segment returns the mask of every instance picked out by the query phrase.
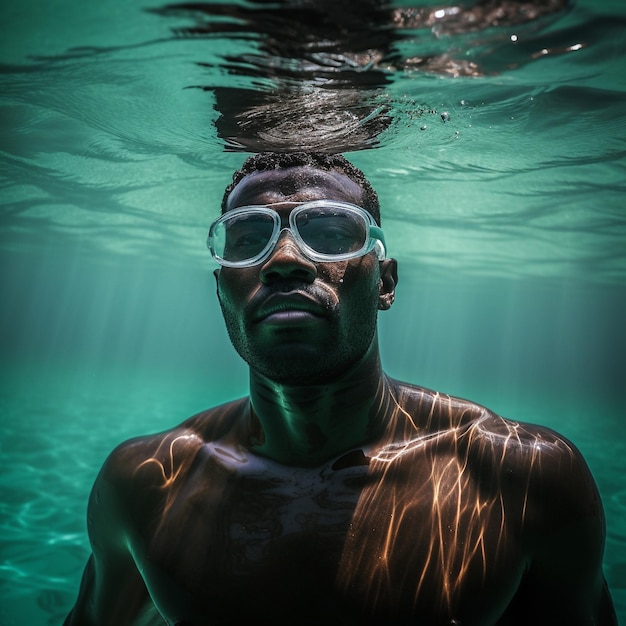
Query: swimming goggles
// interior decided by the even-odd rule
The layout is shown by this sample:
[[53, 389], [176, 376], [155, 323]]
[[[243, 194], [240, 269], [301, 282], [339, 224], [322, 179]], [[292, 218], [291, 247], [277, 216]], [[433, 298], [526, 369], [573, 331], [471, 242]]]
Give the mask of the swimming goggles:
[[385, 259], [384, 233], [369, 213], [361, 207], [348, 203], [323, 199], [300, 203], [289, 213], [289, 225], [281, 229], [281, 217], [272, 207], [282, 203], [261, 206], [257, 205], [240, 207], [223, 213], [210, 227], [207, 244], [215, 261], [225, 267], [241, 268], [253, 266], [263, 262], [270, 256], [283, 231], [288, 230], [304, 255], [316, 262], [333, 262], [346, 260], [362, 256], [374, 250], [379, 260]]

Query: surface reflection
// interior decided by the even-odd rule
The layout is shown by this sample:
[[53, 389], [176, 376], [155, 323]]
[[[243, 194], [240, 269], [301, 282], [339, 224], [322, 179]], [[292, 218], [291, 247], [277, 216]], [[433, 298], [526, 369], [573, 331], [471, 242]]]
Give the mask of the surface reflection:
[[[230, 41], [241, 40], [255, 44], [249, 51], [238, 55], [224, 53], [220, 67], [229, 74], [251, 80], [252, 86], [193, 85], [214, 93], [216, 110], [221, 114], [216, 124], [218, 134], [229, 150], [264, 151], [294, 151], [309, 150], [339, 152], [362, 149], [374, 146], [392, 121], [389, 96], [383, 89], [393, 81], [395, 71], [418, 71], [453, 77], [479, 76], [484, 73], [479, 60], [466, 56], [467, 42], [452, 37], [479, 33], [479, 45], [491, 44], [510, 36], [502, 31], [485, 32], [494, 27], [534, 24], [566, 7], [567, 0], [551, 0], [539, 2], [479, 2], [471, 6], [395, 7], [389, 2], [373, 0], [356, 3], [350, 0], [284, 0], [277, 2], [254, 0], [244, 5], [217, 3], [184, 3], [168, 5], [154, 11], [166, 17], [189, 17], [194, 25], [173, 29], [175, 36], [181, 38], [208, 38], [227, 35]], [[215, 69], [210, 63], [198, 63], [210, 70]], [[499, 71], [492, 63], [489, 72]]]

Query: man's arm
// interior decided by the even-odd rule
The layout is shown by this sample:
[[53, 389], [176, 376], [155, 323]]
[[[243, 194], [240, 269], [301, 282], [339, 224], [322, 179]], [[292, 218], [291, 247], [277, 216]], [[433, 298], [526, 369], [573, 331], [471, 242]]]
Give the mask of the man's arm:
[[93, 552], [84, 571], [77, 602], [63, 626], [131, 625], [146, 604], [151, 602], [144, 583], [131, 553], [132, 531], [129, 512], [120, 484], [119, 476], [125, 474], [124, 457], [117, 449], [109, 458], [102, 469], [92, 489], [88, 507], [88, 531]]
[[575, 447], [547, 429], [538, 429], [534, 446], [537, 451], [531, 464], [526, 514], [524, 523], [527, 549], [529, 554], [529, 566], [511, 611], [513, 616], [525, 615], [523, 623], [531, 623], [536, 626], [555, 626], [561, 624], [572, 626], [617, 626], [617, 621], [611, 598], [602, 571], [605, 531], [605, 520], [599, 493], [586, 463]]
[[602, 543], [603, 530], [592, 520], [573, 524], [556, 533], [537, 540], [533, 560], [527, 576], [531, 606], [535, 605], [535, 612], [532, 616], [532, 621], [536, 626], [566, 624], [570, 626], [617, 626], [617, 620], [610, 595], [602, 571]]

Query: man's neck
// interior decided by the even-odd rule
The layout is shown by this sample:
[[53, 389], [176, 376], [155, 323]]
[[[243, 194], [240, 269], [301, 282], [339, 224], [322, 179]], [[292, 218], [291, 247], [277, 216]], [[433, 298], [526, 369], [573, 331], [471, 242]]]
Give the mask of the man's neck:
[[252, 411], [251, 450], [287, 465], [317, 466], [339, 455], [380, 436], [387, 419], [389, 408], [389, 383], [382, 370], [376, 338], [367, 353], [354, 367], [334, 380], [318, 384], [283, 384], [272, 381], [254, 370], [250, 370], [250, 395]]

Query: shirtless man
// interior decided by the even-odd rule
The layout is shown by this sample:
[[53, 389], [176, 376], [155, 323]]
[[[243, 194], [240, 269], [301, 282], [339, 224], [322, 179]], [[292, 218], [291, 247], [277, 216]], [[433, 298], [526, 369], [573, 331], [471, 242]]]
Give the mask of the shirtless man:
[[120, 626], [128, 624], [213, 625], [267, 624], [277, 626], [338, 625], [500, 626], [613, 625], [617, 622], [602, 571], [604, 517], [598, 493], [586, 464], [572, 444], [550, 430], [506, 420], [477, 404], [388, 378], [381, 369], [376, 328], [377, 312], [391, 307], [397, 282], [397, 261], [386, 257], [376, 194], [360, 172], [339, 156], [265, 154], [249, 159], [225, 193], [222, 216], [212, 227], [209, 240], [216, 261], [217, 292], [232, 344], [250, 367], [250, 396], [196, 415], [171, 431], [125, 442], [110, 455], [97, 479], [89, 502], [88, 525], [93, 551], [85, 571], [78, 600], [65, 624]]

